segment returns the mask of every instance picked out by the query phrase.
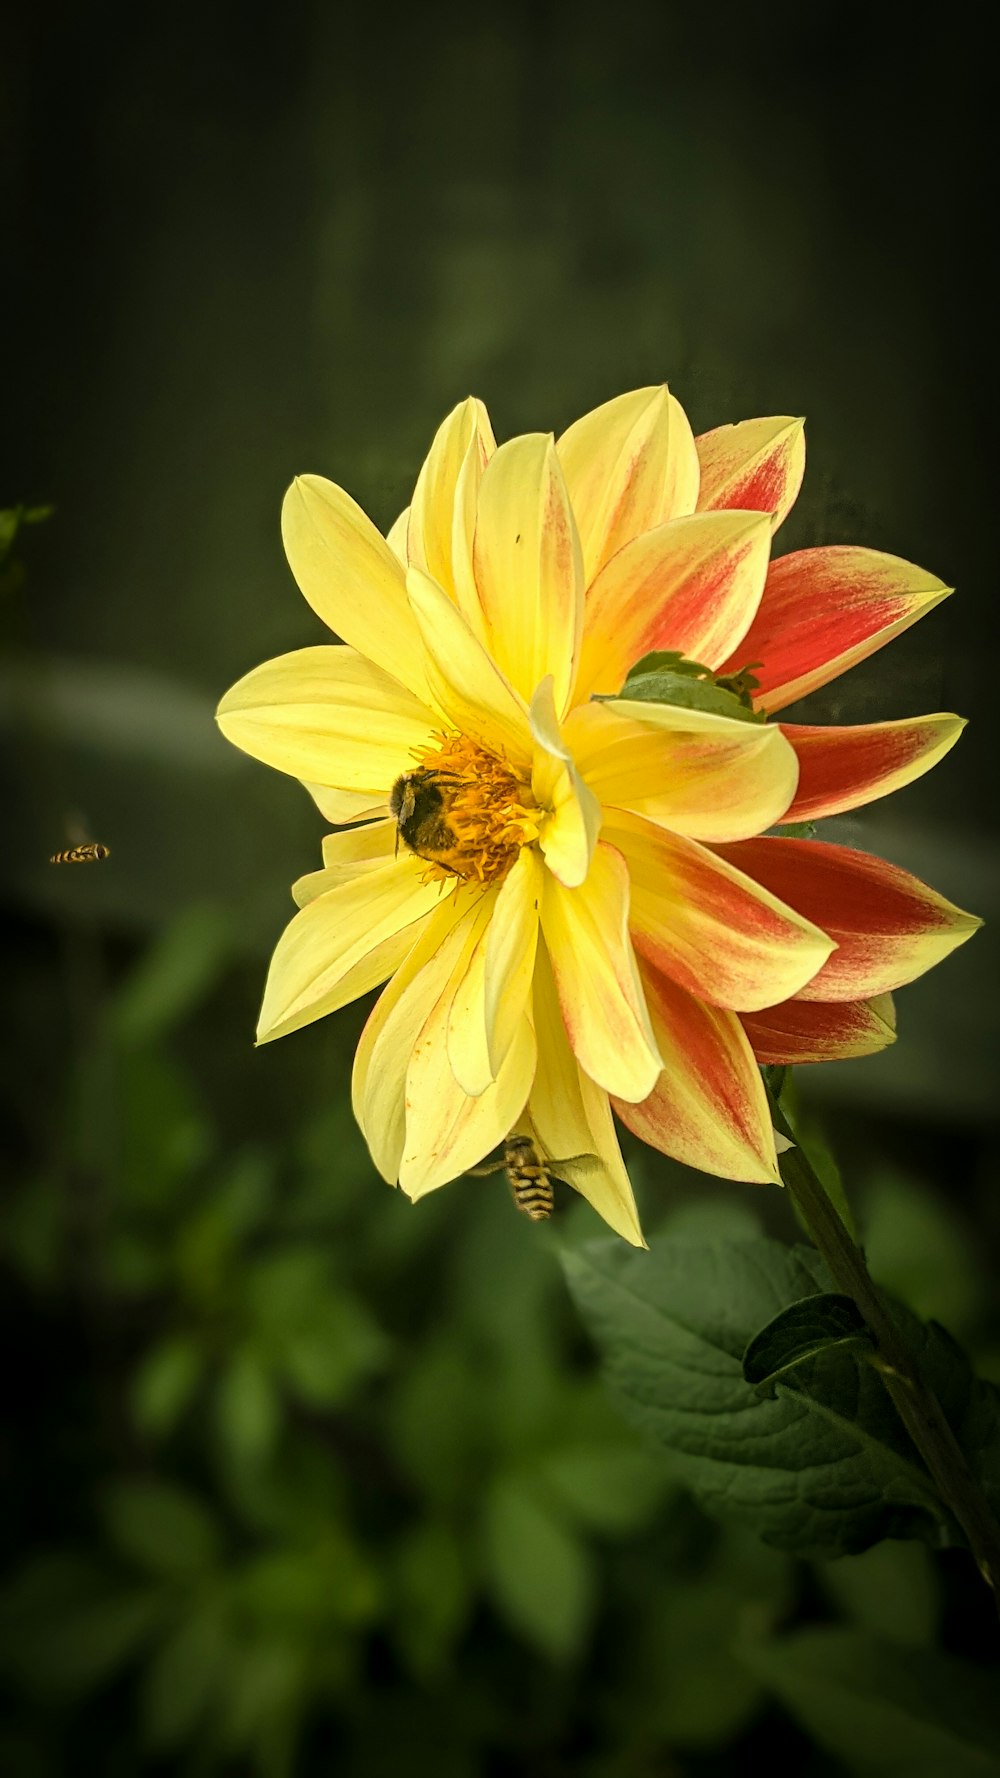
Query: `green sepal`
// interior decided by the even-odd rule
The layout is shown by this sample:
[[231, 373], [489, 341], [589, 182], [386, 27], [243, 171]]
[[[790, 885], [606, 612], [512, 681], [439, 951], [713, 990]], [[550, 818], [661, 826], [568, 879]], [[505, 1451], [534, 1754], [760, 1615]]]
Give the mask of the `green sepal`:
[[[752, 691], [757, 683], [748, 667], [735, 675], [717, 677], [711, 669], [675, 651], [657, 651], [644, 657], [631, 669], [623, 687], [614, 697], [632, 701], [658, 703], [705, 711], [744, 721], [765, 722], [766, 714], [753, 710]], [[611, 701], [607, 694], [600, 694], [598, 701]]]

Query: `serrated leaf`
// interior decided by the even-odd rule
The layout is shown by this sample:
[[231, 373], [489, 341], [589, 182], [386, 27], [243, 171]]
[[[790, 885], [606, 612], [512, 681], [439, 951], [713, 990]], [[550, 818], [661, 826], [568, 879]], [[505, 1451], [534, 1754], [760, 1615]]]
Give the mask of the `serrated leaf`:
[[[882, 1537], [923, 1535], [935, 1542], [957, 1537], [875, 1371], [848, 1350], [831, 1350], [803, 1363], [777, 1386], [774, 1400], [763, 1399], [742, 1377], [742, 1354], [758, 1327], [804, 1296], [828, 1290], [831, 1282], [820, 1257], [805, 1247], [790, 1250], [764, 1237], [740, 1242], [664, 1240], [650, 1254], [624, 1254], [615, 1242], [594, 1242], [563, 1256], [571, 1291], [605, 1359], [607, 1377], [627, 1419], [663, 1450], [671, 1474], [688, 1486], [708, 1511], [750, 1525], [767, 1541], [802, 1554], [827, 1555], [861, 1550]], [[989, 1436], [985, 1418], [976, 1430], [981, 1439]]]
[[791, 1305], [776, 1316], [750, 1340], [743, 1357], [743, 1375], [748, 1384], [759, 1386], [787, 1373], [824, 1350], [847, 1346], [873, 1348], [873, 1338], [852, 1298], [836, 1293], [816, 1293]]
[[631, 701], [658, 703], [709, 712], [748, 722], [762, 723], [766, 720], [765, 713], [753, 710], [736, 694], [710, 679], [704, 680], [673, 671], [659, 671], [630, 678], [617, 696]]
[[1000, 1778], [1000, 1714], [995, 1673], [944, 1654], [903, 1648], [851, 1629], [809, 1628], [791, 1636], [745, 1645], [739, 1652], [749, 1670], [765, 1682], [812, 1737], [855, 1770], [891, 1778]]

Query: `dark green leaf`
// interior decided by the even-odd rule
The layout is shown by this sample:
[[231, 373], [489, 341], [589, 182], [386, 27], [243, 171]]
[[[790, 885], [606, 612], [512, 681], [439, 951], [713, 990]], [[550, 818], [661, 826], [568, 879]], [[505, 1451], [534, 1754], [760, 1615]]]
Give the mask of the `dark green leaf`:
[[[691, 1488], [708, 1511], [751, 1525], [768, 1541], [803, 1554], [825, 1555], [860, 1550], [882, 1537], [923, 1535], [936, 1542], [955, 1534], [874, 1370], [850, 1350], [834, 1349], [807, 1360], [777, 1386], [775, 1399], [764, 1399], [743, 1380], [741, 1359], [752, 1335], [781, 1310], [831, 1283], [822, 1262], [811, 1249], [788, 1249], [764, 1237], [736, 1242], [665, 1239], [649, 1254], [634, 1254], [611, 1242], [595, 1242], [563, 1256], [571, 1290], [605, 1358], [608, 1378], [627, 1418], [664, 1451], [671, 1474]], [[987, 1415], [979, 1424], [967, 1416], [969, 1431], [988, 1439]]]
[[873, 1347], [873, 1339], [853, 1299], [848, 1296], [834, 1293], [817, 1293], [790, 1305], [758, 1332], [749, 1343], [743, 1356], [743, 1376], [749, 1384], [760, 1385], [788, 1372], [828, 1348], [848, 1346]]
[[802, 1725], [824, 1747], [855, 1770], [897, 1778], [1000, 1778], [1000, 1716], [995, 1672], [941, 1654], [902, 1648], [851, 1629], [811, 1628], [792, 1636], [746, 1644], [739, 1650], [748, 1669], [764, 1681]]

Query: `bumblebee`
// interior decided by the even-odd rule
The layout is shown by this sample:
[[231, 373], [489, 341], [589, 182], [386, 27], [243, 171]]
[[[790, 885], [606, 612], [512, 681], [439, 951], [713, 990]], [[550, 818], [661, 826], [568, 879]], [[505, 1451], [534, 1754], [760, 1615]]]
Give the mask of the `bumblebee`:
[[110, 856], [110, 849], [104, 844], [97, 842], [87, 842], [59, 852], [51, 856], [49, 862], [54, 864], [99, 862]]
[[551, 1217], [555, 1201], [554, 1184], [571, 1184], [571, 1180], [561, 1176], [570, 1169], [582, 1172], [592, 1171], [600, 1165], [595, 1155], [581, 1154], [560, 1160], [544, 1158], [539, 1147], [531, 1137], [524, 1135], [511, 1135], [505, 1143], [502, 1157], [494, 1162], [469, 1169], [472, 1176], [487, 1176], [502, 1170], [506, 1173], [516, 1207], [531, 1220], [540, 1221]]
[[415, 854], [450, 870], [448, 858], [456, 846], [456, 837], [448, 822], [449, 786], [458, 780], [423, 767], [401, 775], [393, 784], [389, 799], [390, 810], [397, 823], [396, 852], [400, 839]]

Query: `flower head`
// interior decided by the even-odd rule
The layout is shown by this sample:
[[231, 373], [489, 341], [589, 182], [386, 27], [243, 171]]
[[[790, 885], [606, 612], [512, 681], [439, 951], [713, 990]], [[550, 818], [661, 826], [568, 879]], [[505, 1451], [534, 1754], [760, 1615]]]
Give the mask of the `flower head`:
[[[497, 448], [483, 403], [469, 398], [439, 428], [408, 508], [384, 539], [344, 490], [316, 476], [299, 477], [286, 496], [281, 529], [299, 588], [341, 643], [302, 649], [249, 672], [221, 701], [218, 721], [233, 743], [304, 782], [330, 824], [321, 869], [293, 885], [299, 911], [277, 944], [265, 990], [258, 1039], [280, 1037], [387, 981], [359, 1041], [353, 1084], [355, 1110], [379, 1171], [415, 1198], [471, 1169], [513, 1133], [528, 1134], [545, 1157], [592, 1157], [574, 1182], [618, 1233], [643, 1240], [610, 1111], [662, 1151], [718, 1175], [752, 1181], [778, 1179], [774, 1140], [757, 1062], [810, 1061], [877, 1050], [894, 1037], [891, 992], [943, 957], [979, 924], [903, 871], [843, 847], [765, 835], [772, 826], [850, 810], [919, 776], [955, 743], [963, 723], [949, 714], [847, 728], [804, 727], [765, 720], [881, 646], [947, 595], [943, 584], [905, 562], [862, 548], [817, 548], [770, 560], [771, 536], [796, 496], [805, 464], [802, 423], [788, 418], [744, 422], [695, 438], [676, 398], [660, 387], [627, 394], [582, 417], [560, 438], [526, 434]], [[655, 684], [629, 676], [639, 660], [661, 652], [680, 670]]]

